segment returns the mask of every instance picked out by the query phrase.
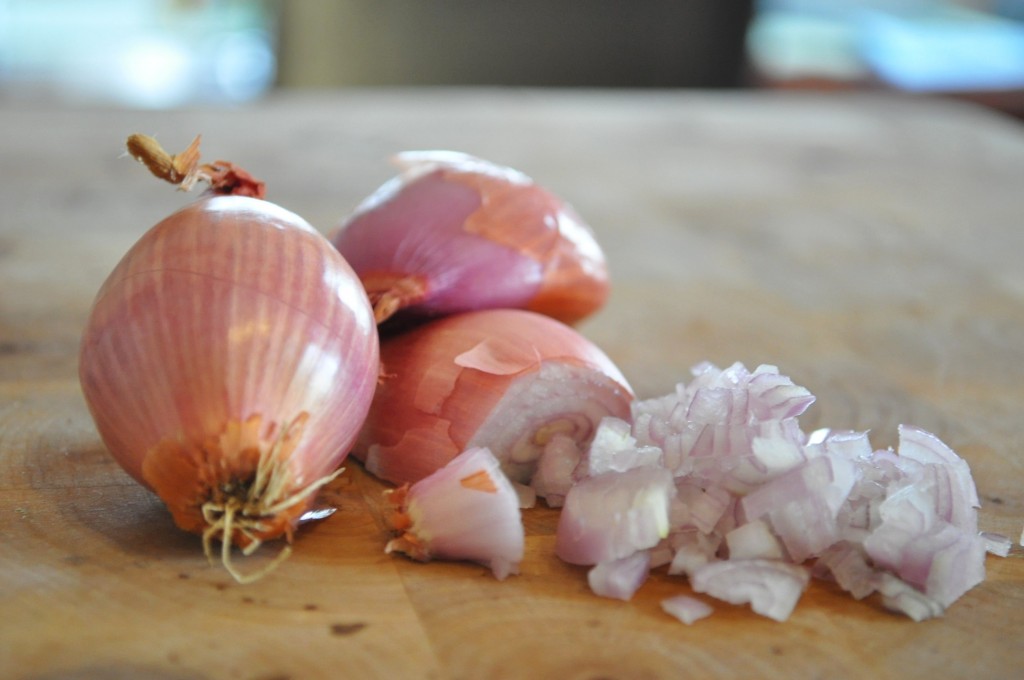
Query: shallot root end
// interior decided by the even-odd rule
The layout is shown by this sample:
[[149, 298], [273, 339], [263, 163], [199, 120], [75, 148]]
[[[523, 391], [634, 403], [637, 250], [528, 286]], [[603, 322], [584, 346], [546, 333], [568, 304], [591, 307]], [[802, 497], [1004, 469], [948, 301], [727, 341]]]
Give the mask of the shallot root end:
[[[199, 450], [183, 451], [172, 443], [157, 446], [144, 461], [144, 475], [171, 510], [176, 522], [181, 528], [201, 534], [204, 552], [211, 563], [215, 560], [214, 539], [221, 539], [220, 562], [238, 583], [248, 583], [258, 580], [275, 569], [292, 551], [287, 544], [270, 563], [252, 573], [243, 573], [234, 565], [231, 555], [233, 547], [238, 546], [244, 556], [250, 556], [267, 540], [282, 536], [291, 544], [294, 527], [309, 498], [343, 472], [343, 467], [298, 488], [294, 487], [287, 454], [297, 441], [308, 416], [305, 412], [280, 428], [271, 446], [261, 444], [259, 435], [260, 419], [257, 415], [242, 424], [231, 423], [221, 436], [214, 438]], [[191, 485], [179, 486], [176, 481], [198, 478], [210, 479], [206, 487]]]

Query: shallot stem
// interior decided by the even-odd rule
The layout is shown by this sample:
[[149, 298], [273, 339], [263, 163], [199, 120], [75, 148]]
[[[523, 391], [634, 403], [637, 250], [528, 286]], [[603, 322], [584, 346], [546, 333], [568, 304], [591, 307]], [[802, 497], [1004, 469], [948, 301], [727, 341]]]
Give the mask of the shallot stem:
[[200, 165], [199, 147], [201, 136], [197, 135], [185, 150], [177, 154], [168, 154], [154, 137], [135, 132], [127, 138], [126, 144], [129, 154], [147, 167], [154, 176], [176, 185], [183, 191], [188, 191], [199, 181], [207, 181], [211, 192], [217, 194], [249, 196], [262, 199], [265, 195], [265, 184], [231, 162], [221, 160]]

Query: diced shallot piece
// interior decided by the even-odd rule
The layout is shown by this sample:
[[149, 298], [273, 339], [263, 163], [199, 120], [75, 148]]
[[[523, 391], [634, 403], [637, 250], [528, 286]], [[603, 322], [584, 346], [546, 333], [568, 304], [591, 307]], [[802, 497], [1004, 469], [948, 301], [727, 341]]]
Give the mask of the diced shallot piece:
[[856, 469], [849, 460], [825, 455], [813, 458], [798, 468], [765, 484], [743, 498], [739, 503], [746, 517], [753, 519], [766, 516], [784, 545], [789, 556], [795, 562], [800, 562], [823, 551], [839, 539], [839, 529], [836, 519], [856, 480]]
[[575, 477], [580, 478], [610, 472], [621, 472], [631, 468], [647, 465], [660, 465], [663, 454], [659, 448], [651, 446], [637, 446], [637, 442], [631, 435], [631, 424], [620, 418], [608, 416], [602, 419], [579, 467], [575, 472]]
[[783, 559], [785, 555], [782, 545], [772, 532], [766, 521], [756, 520], [737, 527], [727, 533], [725, 539], [730, 560], [738, 560], [759, 558], [770, 559]]
[[628, 601], [647, 579], [651, 566], [651, 554], [647, 551], [638, 551], [632, 555], [608, 562], [599, 563], [588, 571], [588, 583], [591, 589], [595, 594], [605, 597]]
[[878, 586], [878, 571], [871, 566], [863, 550], [860, 546], [845, 542], [839, 542], [830, 547], [817, 559], [812, 570], [812, 575], [821, 578], [831, 577], [840, 587], [856, 599], [862, 599], [875, 592]]
[[556, 534], [556, 555], [570, 564], [592, 565], [624, 558], [639, 550], [651, 549], [669, 534], [669, 504], [675, 490], [671, 473], [664, 468], [650, 467], [638, 467], [619, 473], [608, 473], [584, 479], [570, 489], [561, 513]]
[[801, 566], [777, 560], [755, 559], [749, 560], [711, 562], [697, 569], [690, 579], [693, 589], [699, 593], [706, 593], [718, 599], [735, 604], [749, 603], [754, 612], [780, 622], [788, 619], [809, 581], [809, 572]]
[[935, 481], [936, 510], [941, 518], [964, 530], [977, 531], [977, 509], [981, 505], [968, 464], [935, 435], [915, 427], [900, 425], [898, 452], [900, 459], [910, 459], [925, 465], [930, 472], [937, 473], [938, 477]]
[[883, 606], [892, 611], [900, 612], [917, 622], [941, 616], [945, 610], [942, 604], [913, 587], [892, 574], [881, 572], [879, 576], [879, 590], [883, 597]]
[[704, 601], [685, 595], [677, 595], [661, 601], [660, 606], [667, 613], [685, 624], [690, 625], [701, 619], [705, 618], [713, 613], [713, 608]]
[[1009, 555], [1013, 542], [1010, 538], [1004, 535], [991, 532], [982, 532], [981, 536], [985, 543], [987, 553], [1002, 557], [1006, 557]]
[[668, 540], [675, 550], [673, 557], [668, 569], [668, 575], [678, 575], [683, 574], [690, 576], [700, 567], [714, 560], [720, 543], [717, 537], [710, 534], [697, 531], [683, 531], [671, 534]]
[[386, 545], [385, 552], [401, 552], [418, 561], [436, 559], [473, 561], [488, 566], [499, 580], [517, 571], [524, 554], [524, 532], [516, 490], [501, 471], [499, 462], [487, 448], [473, 448], [462, 453], [442, 468], [411, 486], [406, 485], [385, 493], [396, 512], [390, 519], [393, 529], [403, 533]]

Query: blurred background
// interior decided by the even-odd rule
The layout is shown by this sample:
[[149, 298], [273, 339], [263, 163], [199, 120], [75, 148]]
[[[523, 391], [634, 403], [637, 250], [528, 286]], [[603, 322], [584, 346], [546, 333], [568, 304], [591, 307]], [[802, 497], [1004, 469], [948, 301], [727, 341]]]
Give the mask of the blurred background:
[[473, 0], [0, 0], [0, 99], [46, 98], [107, 105], [152, 108], [245, 103], [287, 88], [459, 85], [654, 88], [873, 89], [972, 99], [1024, 119], [1024, 0], [516, 0], [508, 3]]

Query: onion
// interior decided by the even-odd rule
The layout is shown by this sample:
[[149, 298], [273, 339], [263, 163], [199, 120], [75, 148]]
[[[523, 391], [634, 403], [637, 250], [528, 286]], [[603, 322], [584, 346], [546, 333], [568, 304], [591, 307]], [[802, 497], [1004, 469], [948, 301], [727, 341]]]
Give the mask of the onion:
[[669, 505], [675, 490], [671, 474], [665, 468], [644, 466], [633, 468], [621, 473], [607, 473], [584, 479], [570, 489], [560, 516], [556, 536], [556, 554], [563, 560], [572, 564], [594, 565], [628, 557], [637, 551], [652, 548], [669, 535]]
[[517, 572], [524, 553], [525, 540], [517, 493], [501, 470], [499, 462], [488, 449], [477, 447], [463, 452], [442, 468], [414, 484], [385, 492], [395, 511], [390, 519], [391, 527], [402, 534], [387, 544], [385, 552], [401, 552], [420, 561], [439, 559], [474, 561], [488, 566], [499, 580]]
[[791, 614], [809, 581], [808, 571], [797, 565], [775, 560], [761, 559], [715, 561], [698, 568], [691, 577], [691, 585], [696, 592], [708, 594], [718, 599], [734, 604], [749, 603], [754, 612], [778, 621], [785, 621]]
[[982, 532], [981, 535], [985, 542], [986, 549], [988, 553], [1002, 557], [1007, 557], [1011, 550], [1013, 543], [1012, 539], [1004, 535], [991, 532]]
[[750, 602], [754, 611], [778, 620], [788, 618], [808, 580], [807, 562], [814, 577], [832, 579], [858, 600], [878, 592], [883, 605], [917, 620], [937, 616], [984, 577], [985, 553], [1007, 554], [1009, 538], [978, 533], [978, 495], [967, 463], [935, 436], [916, 427], [900, 426], [898, 450], [874, 450], [865, 432], [821, 430], [805, 435], [796, 419], [815, 397], [768, 365], [750, 371], [738, 363], [723, 370], [705, 363], [693, 368], [694, 380], [668, 395], [632, 403], [630, 429], [609, 418], [574, 468], [556, 538], [556, 552], [566, 562], [592, 564], [623, 559], [661, 539], [658, 548], [673, 551], [667, 573], [686, 575], [694, 589], [733, 603]]
[[519, 172], [460, 153], [441, 151], [399, 153], [396, 159], [403, 171], [364, 201], [330, 238], [359, 274], [373, 302], [377, 321], [421, 318], [489, 308], [527, 308], [572, 324], [603, 306], [609, 289], [605, 258], [590, 229], [567, 204]]
[[713, 609], [707, 603], [692, 597], [685, 595], [677, 595], [661, 601], [660, 605], [663, 611], [676, 618], [685, 624], [690, 625], [701, 619], [706, 617], [713, 613]]
[[339, 471], [368, 409], [378, 374], [378, 341], [369, 302], [354, 273], [328, 241], [298, 216], [267, 201], [241, 196], [218, 196], [199, 200], [156, 224], [128, 251], [98, 291], [81, 343], [79, 370], [83, 394], [104, 443], [124, 470], [163, 499], [179, 528], [201, 534], [208, 556], [212, 539], [221, 539], [224, 566], [240, 581], [251, 579], [230, 565], [230, 546], [239, 545], [248, 555], [264, 541], [283, 536], [289, 541], [299, 520], [312, 505], [316, 491]]
[[629, 600], [647, 579], [652, 559], [649, 551], [638, 551], [626, 557], [608, 562], [599, 563], [588, 572], [588, 583], [593, 593], [610, 598], [624, 600]]
[[603, 417], [627, 415], [632, 394], [624, 377], [603, 352], [573, 329], [547, 316], [521, 310], [486, 310], [439, 319], [381, 342], [383, 376], [354, 452], [377, 477], [398, 484], [415, 482], [440, 468], [465, 449], [480, 446], [488, 447], [512, 481], [529, 484], [545, 446], [585, 446]]

